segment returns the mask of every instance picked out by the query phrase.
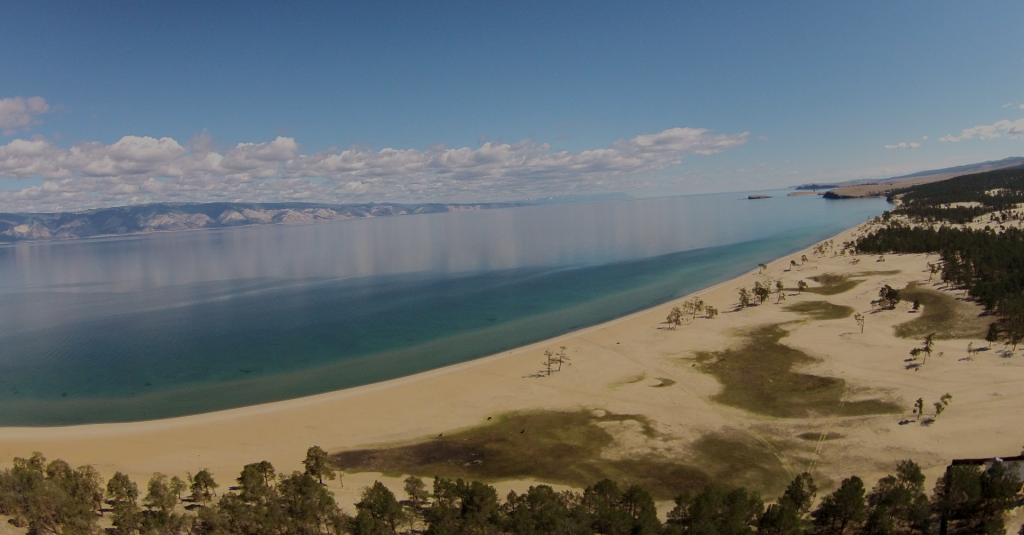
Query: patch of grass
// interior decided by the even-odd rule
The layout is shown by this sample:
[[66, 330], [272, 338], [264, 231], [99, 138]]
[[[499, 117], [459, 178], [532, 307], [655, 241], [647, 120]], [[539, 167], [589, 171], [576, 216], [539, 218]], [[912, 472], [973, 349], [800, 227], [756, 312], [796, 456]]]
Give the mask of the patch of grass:
[[818, 320], [827, 320], [840, 319], [849, 317], [854, 313], [854, 309], [850, 307], [832, 304], [826, 301], [805, 301], [785, 306], [784, 310], [798, 313], [807, 316], [811, 319]]
[[876, 270], [874, 271], [863, 271], [851, 273], [848, 276], [855, 277], [880, 276], [888, 276], [897, 275], [903, 272], [900, 270]]
[[808, 432], [797, 435], [797, 437], [804, 440], [818, 442], [816, 441], [822, 440], [826, 441], [844, 438], [846, 436], [839, 433], [831, 432], [827, 433]]
[[614, 443], [613, 436], [601, 425], [611, 422], [636, 421], [645, 435], [656, 436], [647, 419], [638, 415], [619, 415], [582, 410], [573, 412], [544, 411], [511, 413], [496, 417], [493, 422], [411, 444], [341, 452], [331, 456], [335, 466], [349, 472], [374, 471], [430, 477], [436, 476], [491, 481], [526, 478], [581, 487], [589, 486], [606, 477], [626, 485], [637, 484], [644, 486], [658, 499], [670, 499], [685, 491], [697, 492], [713, 480], [731, 484], [756, 484], [753, 489], [774, 491], [787, 483], [789, 476], [769, 449], [749, 438], [708, 435], [694, 444], [696, 456], [691, 463], [648, 455], [637, 458], [615, 460], [602, 458], [602, 451]]
[[792, 477], [774, 453], [764, 444], [750, 437], [736, 433], [731, 434], [717, 433], [703, 436], [693, 445], [698, 454], [696, 462], [712, 475], [715, 482], [729, 486], [745, 486], [769, 494], [781, 492]]
[[658, 388], [662, 388], [671, 386], [677, 383], [676, 381], [668, 378], [664, 378], [658, 377], [660, 378], [656, 378], [660, 383], [656, 385], [652, 385], [653, 387]]
[[920, 287], [915, 283], [911, 283], [900, 292], [901, 299], [906, 302], [919, 301], [924, 310], [919, 316], [895, 327], [895, 335], [902, 338], [922, 338], [930, 333], [936, 333], [935, 339], [983, 339], [987, 332], [988, 325], [993, 319], [979, 316], [979, 308], [967, 302], [960, 301], [947, 293]]
[[877, 399], [843, 402], [846, 389], [845, 380], [795, 372], [791, 369], [796, 365], [814, 363], [815, 359], [798, 350], [780, 343], [781, 339], [788, 334], [778, 323], [758, 328], [746, 335], [746, 341], [737, 348], [710, 352], [702, 351], [695, 354], [699, 369], [716, 377], [723, 385], [723, 391], [713, 397], [715, 401], [756, 413], [779, 417], [805, 417], [830, 414], [852, 416], [903, 412], [898, 405]]
[[818, 287], [808, 287], [802, 291], [820, 295], [836, 295], [851, 290], [864, 280], [862, 279], [854, 279], [841, 275], [826, 273], [821, 275], [810, 277], [810, 279], [822, 285]]
[[[809, 277], [809, 279], [819, 283], [822, 286], [810, 288], [806, 288], [802, 291], [819, 295], [836, 295], [851, 290], [865, 280], [860, 277], [879, 276], [886, 276], [900, 274], [901, 270], [891, 270], [889, 271], [863, 271], [851, 273], [847, 275], [843, 275], [830, 273]], [[787, 288], [787, 290], [798, 291], [796, 288]]]

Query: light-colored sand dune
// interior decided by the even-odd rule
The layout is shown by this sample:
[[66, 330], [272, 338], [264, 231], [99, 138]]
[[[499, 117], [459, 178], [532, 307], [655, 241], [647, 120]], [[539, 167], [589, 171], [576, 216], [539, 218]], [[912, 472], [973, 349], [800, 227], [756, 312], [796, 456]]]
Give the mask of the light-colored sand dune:
[[[870, 482], [893, 469], [896, 461], [912, 457], [924, 467], [931, 486], [951, 458], [1020, 454], [1024, 439], [1018, 410], [1024, 403], [1024, 357], [1001, 358], [994, 349], [965, 361], [968, 340], [938, 341], [935, 355], [917, 371], [905, 369], [907, 353], [918, 342], [893, 337], [893, 326], [916, 317], [905, 302], [894, 310], [871, 313], [870, 303], [884, 283], [900, 288], [912, 281], [927, 281], [925, 255], [887, 256], [884, 262], [865, 256], [854, 266], [849, 256], [815, 256], [808, 250], [809, 263], [788, 270], [800, 253], [776, 260], [760, 276], [757, 271], [697, 293], [723, 313], [713, 320], [699, 319], [672, 331], [662, 323], [672, 303], [511, 352], [384, 383], [289, 401], [161, 421], [52, 428], [0, 428], [0, 464], [36, 451], [77, 464], [93, 463], [106, 477], [119, 469], [143, 484], [154, 471], [178, 475], [208, 467], [223, 484], [236, 477], [244, 463], [268, 459], [281, 471], [297, 470], [308, 446], [316, 444], [330, 451], [420, 439], [485, 422], [487, 417], [514, 410], [589, 408], [648, 416], [660, 434], [655, 440], [629, 429], [610, 430], [618, 441], [607, 455], [627, 457], [654, 454], [686, 458], [690, 443], [709, 432], [741, 432], [769, 443], [787, 442], [797, 446], [777, 454], [792, 474], [810, 468], [825, 483], [856, 473]], [[791, 287], [817, 274], [899, 270], [898, 274], [864, 274], [862, 283], [840, 295], [790, 295], [784, 304], [823, 299], [867, 313], [863, 335], [852, 318], [786, 324], [789, 335], [782, 341], [822, 360], [804, 371], [846, 379], [848, 399], [883, 398], [905, 407], [906, 414], [857, 417], [772, 418], [719, 404], [709, 399], [722, 388], [715, 378], [692, 367], [694, 350], [719, 350], [740, 343], [739, 334], [755, 326], [804, 319], [772, 302], [734, 312], [737, 290], [769, 276]], [[918, 396], [930, 403], [949, 391], [955, 400], [934, 425], [902, 424]], [[523, 377], [540, 370], [543, 350], [566, 346], [573, 365], [548, 378]], [[344, 490], [334, 484], [340, 503], [350, 510], [358, 489], [380, 474], [346, 475]], [[794, 437], [807, 432], [835, 432], [844, 437], [818, 443]], [[669, 387], [654, 388], [660, 377], [677, 381]], [[528, 485], [523, 481], [499, 484], [499, 490]], [[857, 230], [851, 230], [833, 239], [837, 245]], [[398, 490], [398, 479], [384, 478]]]

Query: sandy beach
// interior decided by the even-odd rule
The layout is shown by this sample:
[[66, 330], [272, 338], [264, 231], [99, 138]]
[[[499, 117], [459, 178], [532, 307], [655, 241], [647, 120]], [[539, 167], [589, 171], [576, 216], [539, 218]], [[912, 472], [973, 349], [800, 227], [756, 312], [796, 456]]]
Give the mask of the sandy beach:
[[[413, 442], [486, 423], [488, 418], [512, 411], [581, 409], [646, 416], [657, 433], [653, 436], [626, 422], [604, 426], [615, 441], [601, 457], [626, 459], [654, 456], [683, 459], [693, 456], [692, 445], [707, 434], [739, 434], [765, 444], [788, 474], [811, 470], [824, 489], [853, 473], [872, 483], [903, 459], [915, 459], [927, 473], [929, 490], [952, 458], [1019, 455], [1024, 439], [1017, 410], [1024, 402], [1024, 358], [998, 356], [1000, 344], [967, 360], [966, 345], [988, 346], [981, 338], [938, 340], [932, 357], [917, 368], [908, 368], [908, 353], [921, 340], [894, 336], [894, 327], [918, 317], [907, 301], [881, 312], [870, 306], [884, 284], [900, 289], [913, 282], [952, 295], [929, 278], [926, 255], [874, 257], [822, 254], [810, 249], [770, 262], [762, 274], [756, 266], [746, 275], [695, 293], [722, 313], [714, 319], [697, 318], [671, 331], [664, 323], [667, 313], [684, 299], [506, 353], [382, 383], [288, 401], [167, 420], [54, 428], [0, 428], [0, 463], [41, 450], [49, 459], [62, 458], [74, 465], [93, 464], [105, 477], [122, 470], [142, 485], [155, 472], [181, 476], [208, 467], [225, 489], [246, 463], [269, 460], [282, 472], [299, 469], [307, 447], [316, 444], [331, 452]], [[797, 417], [777, 417], [748, 411], [713, 399], [724, 388], [717, 378], [697, 365], [696, 352], [714, 352], [738, 346], [750, 330], [776, 323], [789, 333], [780, 342], [817, 359], [799, 372], [845, 380], [844, 402], [873, 399], [897, 405], [902, 413], [864, 415], [816, 414]], [[862, 281], [845, 292], [828, 295], [786, 290], [786, 300], [777, 305], [775, 295], [759, 306], [737, 309], [737, 291], [769, 277], [795, 289], [799, 279], [816, 288], [812, 277], [830, 273]], [[398, 491], [402, 485], [396, 474], [355, 473], [331, 483], [341, 505], [349, 512], [360, 488], [378, 478]], [[784, 308], [797, 303], [823, 300], [858, 311], [866, 317], [863, 334], [853, 318], [815, 319]], [[911, 413], [914, 400], [924, 397], [929, 415], [931, 403], [947, 392], [954, 396], [949, 408], [931, 425], [920, 425]], [[556, 374], [537, 378], [544, 352], [565, 346], [572, 363]], [[533, 480], [497, 482], [499, 492], [528, 486]], [[859, 226], [832, 238], [837, 246], [861, 230]], [[800, 436], [828, 436], [829, 440], [809, 440]]]

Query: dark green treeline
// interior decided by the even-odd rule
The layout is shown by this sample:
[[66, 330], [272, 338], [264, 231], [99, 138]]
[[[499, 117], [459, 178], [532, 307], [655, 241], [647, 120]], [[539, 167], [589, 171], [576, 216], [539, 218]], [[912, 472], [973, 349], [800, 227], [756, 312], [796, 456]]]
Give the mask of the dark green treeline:
[[640, 486], [624, 487], [605, 479], [581, 491], [556, 491], [545, 485], [533, 486], [524, 495], [511, 492], [501, 501], [494, 487], [481, 482], [435, 478], [431, 489], [417, 476], [406, 479], [404, 501], [380, 482], [363, 489], [354, 516], [341, 511], [322, 479], [336, 477], [322, 449], [313, 446], [304, 461], [305, 471], [279, 475], [268, 461], [246, 465], [232, 487], [218, 495], [219, 486], [210, 472], [202, 469], [184, 480], [155, 473], [143, 493], [126, 475], [117, 472], [105, 486], [97, 471], [89, 465], [73, 469], [61, 459], [49, 462], [40, 454], [14, 460], [13, 466], [0, 473], [0, 512], [32, 534], [94, 534], [105, 530], [112, 535], [314, 535], [423, 533], [440, 535], [533, 534], [683, 535], [914, 534], [948, 533], [993, 535], [1005, 533], [1004, 512], [1021, 505], [1019, 477], [998, 461], [986, 469], [980, 465], [955, 465], [938, 481], [930, 498], [925, 493], [925, 479], [916, 463], [905, 461], [870, 489], [856, 476], [843, 480], [835, 491], [819, 496], [810, 474], [799, 474], [776, 501], [768, 506], [756, 491], [712, 485], [695, 495], [679, 495], [665, 522], [659, 520], [652, 496]]

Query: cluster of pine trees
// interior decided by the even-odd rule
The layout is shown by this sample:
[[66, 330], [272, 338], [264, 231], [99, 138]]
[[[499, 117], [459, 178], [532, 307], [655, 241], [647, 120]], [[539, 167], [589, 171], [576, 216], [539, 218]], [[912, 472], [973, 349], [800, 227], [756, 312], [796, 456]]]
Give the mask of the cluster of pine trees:
[[534, 534], [683, 535], [870, 535], [950, 533], [1003, 534], [1005, 512], [1021, 504], [1018, 474], [997, 462], [986, 469], [979, 465], [955, 465], [938, 481], [931, 499], [925, 494], [925, 477], [913, 461], [900, 462], [895, 474], [881, 478], [869, 492], [859, 477], [844, 479], [836, 490], [816, 500], [817, 488], [809, 473], [799, 474], [775, 502], [766, 506], [758, 493], [744, 489], [710, 485], [697, 494], [680, 494], [665, 522], [659, 520], [653, 497], [640, 486], [621, 487], [610, 479], [601, 481], [581, 492], [557, 491], [546, 485], [533, 486], [525, 493], [510, 492], [503, 502], [494, 487], [480, 482], [435, 478], [431, 490], [417, 476], [405, 479], [406, 500], [400, 500], [380, 482], [363, 489], [353, 516], [341, 511], [322, 479], [335, 477], [325, 451], [314, 446], [304, 462], [305, 471], [279, 475], [268, 461], [246, 465], [229, 490], [217, 497], [214, 476], [204, 469], [186, 481], [155, 473], [143, 497], [135, 483], [119, 472], [105, 485], [96, 470], [89, 466], [73, 469], [61, 459], [47, 463], [43, 455], [15, 459], [12, 467], [0, 472], [0, 512], [33, 534], [95, 534], [105, 528], [111, 535], [375, 535], [417, 533], [444, 535]]
[[[1024, 337], [1024, 230], [1012, 227], [997, 230], [989, 227], [982, 229], [963, 228], [949, 225], [962, 223], [969, 213], [1013, 210], [1024, 198], [1024, 171], [1016, 169], [970, 175], [898, 191], [902, 204], [883, 218], [888, 224], [857, 240], [854, 246], [857, 252], [871, 254], [898, 253], [938, 253], [941, 258], [941, 275], [944, 282], [964, 290], [988, 311], [1002, 316], [1005, 321], [1004, 332], [1008, 341], [1017, 345]], [[966, 208], [942, 208], [946, 204], [969, 201], [980, 202], [984, 207]], [[916, 226], [903, 223], [892, 215], [902, 215], [913, 221], [929, 221], [940, 225]]]
[[1013, 208], [1016, 204], [1024, 203], [1024, 167], [1013, 168], [961, 176], [947, 180], [895, 190], [890, 194], [890, 198], [898, 196], [902, 203], [901, 209], [908, 210], [910, 214], [915, 209], [969, 202], [978, 203], [989, 208], [988, 211], [1000, 211]]

